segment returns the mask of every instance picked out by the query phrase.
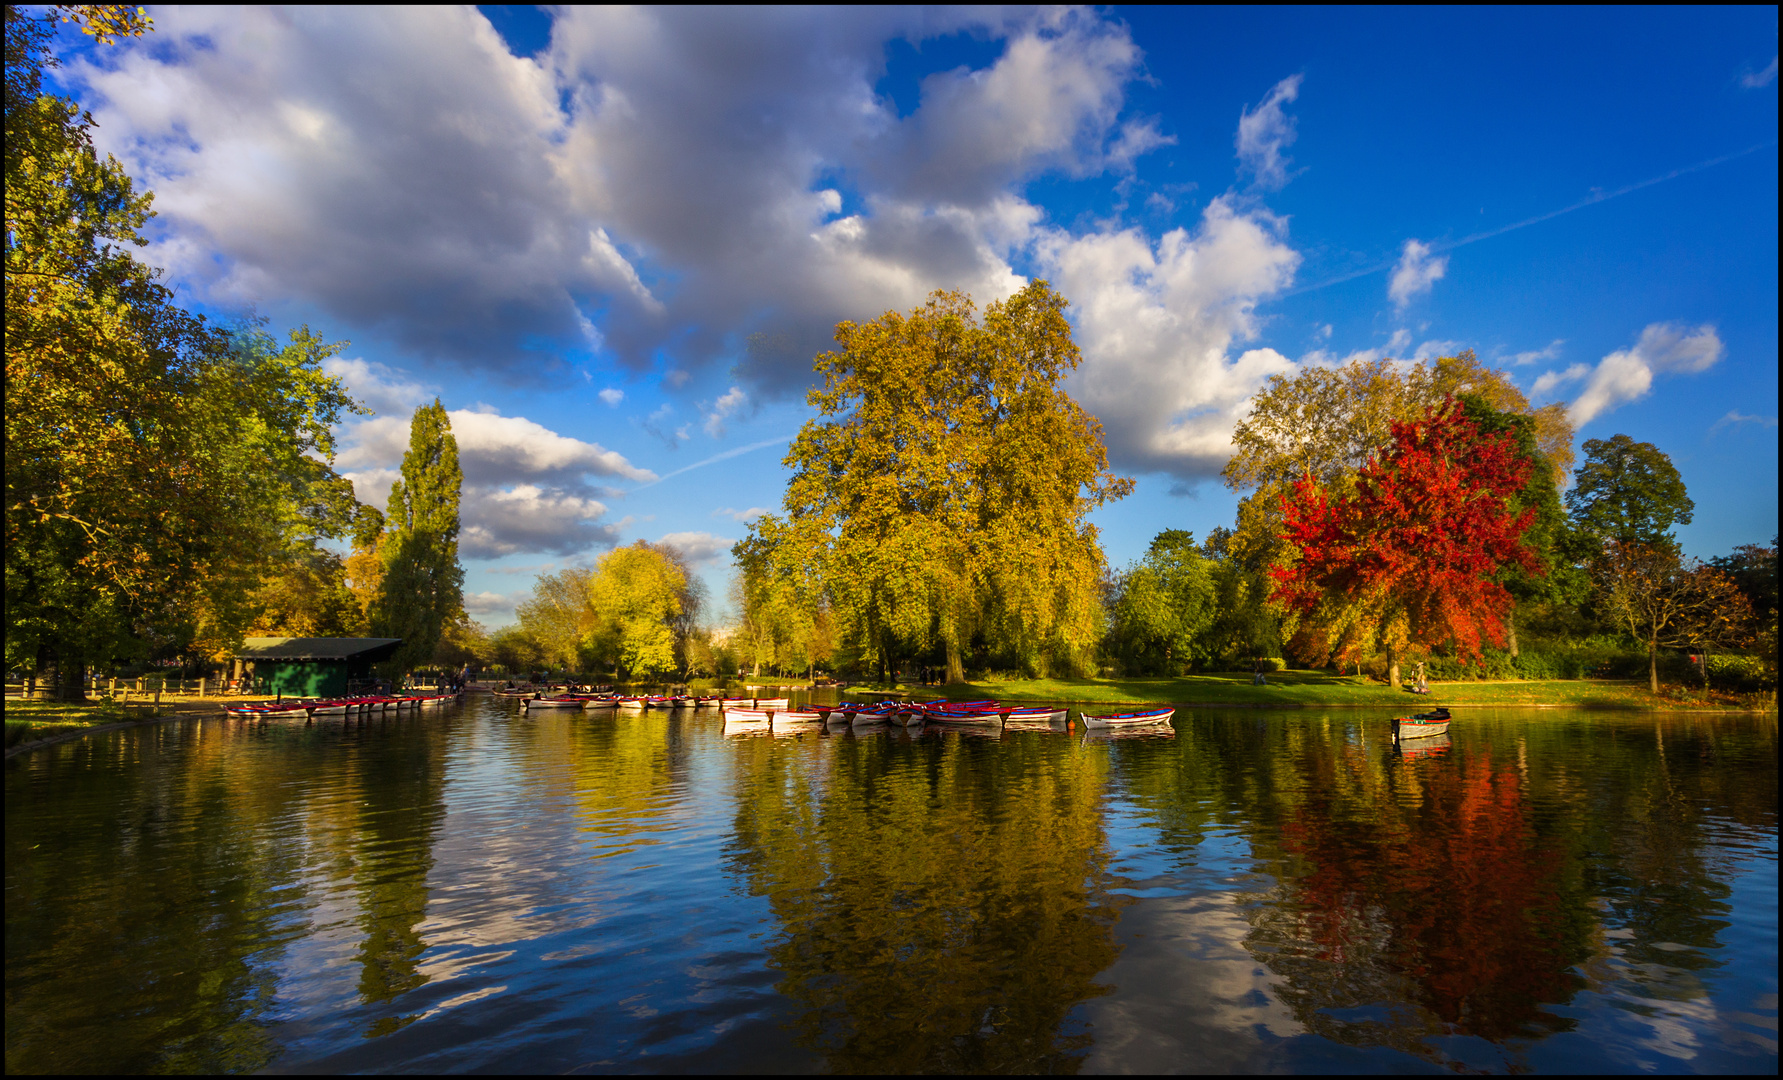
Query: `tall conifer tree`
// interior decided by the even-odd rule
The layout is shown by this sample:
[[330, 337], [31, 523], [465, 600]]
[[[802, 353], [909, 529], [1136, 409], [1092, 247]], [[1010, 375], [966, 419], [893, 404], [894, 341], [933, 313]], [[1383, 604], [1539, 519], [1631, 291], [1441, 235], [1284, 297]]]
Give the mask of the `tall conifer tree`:
[[392, 484], [386, 515], [387, 534], [382, 544], [384, 571], [371, 619], [374, 635], [404, 639], [392, 663], [400, 674], [432, 659], [444, 627], [461, 609], [463, 573], [456, 556], [462, 474], [447, 412], [436, 397], [434, 404], [417, 409], [412, 419], [410, 445], [401, 466], [402, 479]]

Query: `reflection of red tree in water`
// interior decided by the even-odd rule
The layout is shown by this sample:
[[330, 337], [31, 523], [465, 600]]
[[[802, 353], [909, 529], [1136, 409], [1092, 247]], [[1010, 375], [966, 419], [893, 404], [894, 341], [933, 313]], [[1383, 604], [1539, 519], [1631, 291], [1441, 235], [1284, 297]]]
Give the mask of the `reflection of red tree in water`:
[[[1304, 860], [1307, 872], [1286, 884], [1303, 905], [1301, 929], [1314, 957], [1346, 969], [1335, 981], [1349, 988], [1398, 986], [1457, 1032], [1492, 1039], [1564, 1029], [1571, 1023], [1545, 1012], [1540, 1005], [1566, 1001], [1583, 983], [1570, 969], [1585, 958], [1592, 917], [1580, 894], [1566, 885], [1565, 851], [1557, 838], [1541, 836], [1532, 822], [1515, 769], [1494, 770], [1489, 753], [1398, 763], [1386, 789], [1326, 783], [1310, 776], [1312, 793], [1281, 831], [1285, 851]], [[1313, 1008], [1359, 1003], [1324, 1000], [1315, 986], [1297, 985]], [[1372, 974], [1348, 970], [1356, 965], [1381, 969]]]

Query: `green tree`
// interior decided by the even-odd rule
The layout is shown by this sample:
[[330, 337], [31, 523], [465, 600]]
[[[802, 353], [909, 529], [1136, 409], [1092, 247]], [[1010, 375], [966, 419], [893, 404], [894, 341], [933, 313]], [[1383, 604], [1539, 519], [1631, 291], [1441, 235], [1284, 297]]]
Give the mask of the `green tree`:
[[[267, 570], [302, 534], [327, 535], [342, 483], [330, 470], [331, 428], [352, 403], [319, 364], [336, 349], [302, 330], [282, 349], [253, 324], [230, 333], [176, 306], [158, 271], [134, 259], [151, 206], [114, 158], [99, 159], [90, 141], [91, 120], [73, 101], [42, 93], [42, 71], [57, 62], [50, 50], [54, 14], [38, 18], [10, 5], [5, 10], [6, 56], [6, 650], [9, 663], [63, 671], [62, 692], [78, 698], [85, 665], [156, 650], [166, 655], [227, 650], [254, 617], [253, 594]], [[134, 9], [100, 6], [55, 9], [103, 43], [147, 31], [148, 20]]]
[[804, 426], [785, 461], [795, 471], [784, 499], [786, 516], [757, 519], [750, 538], [772, 548], [771, 556], [739, 544], [738, 556], [798, 570], [792, 576], [823, 584], [804, 595], [813, 612], [827, 604], [840, 646], [866, 666], [894, 673], [898, 659], [939, 648], [950, 680], [963, 679], [963, 653], [973, 638], [1035, 672], [1056, 664], [1084, 670], [1100, 631], [1100, 585], [1105, 562], [1088, 511], [1131, 490], [1131, 482], [1109, 473], [1101, 426], [1058, 385], [1081, 360], [1063, 313], [1066, 301], [1041, 280], [982, 313], [963, 293], [937, 292], [909, 314], [888, 312], [871, 324], [839, 323], [835, 337], [841, 349], [816, 358], [824, 384], [807, 398], [821, 415]]
[[1208, 633], [1214, 624], [1217, 589], [1212, 567], [1195, 545], [1192, 533], [1171, 528], [1156, 535], [1143, 560], [1122, 575], [1113, 614], [1115, 646], [1130, 669], [1180, 675], [1187, 665], [1209, 657]]
[[461, 612], [463, 573], [456, 556], [462, 474], [447, 412], [437, 398], [433, 405], [418, 407], [411, 421], [410, 445], [401, 467], [401, 479], [392, 484], [386, 512], [386, 532], [382, 547], [384, 570], [371, 619], [374, 636], [402, 638], [403, 643], [390, 664], [400, 674], [432, 660], [445, 626]]
[[1506, 504], [1513, 514], [1532, 508], [1534, 512], [1522, 541], [1537, 560], [1533, 571], [1515, 563], [1502, 568], [1502, 582], [1516, 603], [1505, 619], [1508, 652], [1514, 657], [1520, 652], [1516, 629], [1517, 606], [1535, 603], [1574, 605], [1586, 596], [1591, 584], [1584, 566], [1586, 555], [1562, 507], [1556, 472], [1539, 444], [1536, 417], [1498, 408], [1482, 395], [1467, 393], [1458, 397], [1464, 414], [1484, 436], [1504, 434], [1515, 440], [1516, 455], [1532, 464], [1522, 490]]
[[1575, 487], [1565, 495], [1565, 502], [1576, 527], [1595, 540], [1642, 546], [1677, 545], [1671, 528], [1691, 522], [1694, 507], [1679, 473], [1667, 455], [1650, 443], [1638, 442], [1620, 433], [1607, 440], [1589, 440], [1584, 443], [1585, 459], [1577, 474]]
[[555, 573], [541, 575], [535, 580], [531, 597], [517, 605], [516, 616], [528, 639], [537, 645], [539, 658], [545, 665], [571, 672], [583, 670], [585, 660], [592, 660], [584, 638], [590, 626], [589, 589], [592, 571], [581, 567], [568, 567]]

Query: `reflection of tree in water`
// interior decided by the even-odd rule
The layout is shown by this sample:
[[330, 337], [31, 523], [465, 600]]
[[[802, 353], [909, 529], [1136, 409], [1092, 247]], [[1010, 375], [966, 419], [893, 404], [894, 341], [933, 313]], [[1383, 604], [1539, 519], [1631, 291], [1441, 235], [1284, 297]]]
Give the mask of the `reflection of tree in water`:
[[1279, 883], [1251, 904], [1247, 948], [1285, 981], [1276, 989], [1310, 1030], [1346, 1044], [1386, 1044], [1429, 1056], [1431, 1034], [1472, 1035], [1495, 1041], [1540, 1037], [1572, 1026], [1550, 1009], [1601, 978], [1611, 936], [1623, 958], [1663, 971], [1639, 992], [1662, 997], [1698, 997], [1706, 993], [1691, 971], [1717, 965], [1718, 932], [1725, 927], [1728, 866], [1707, 865], [1722, 852], [1716, 819], [1764, 830], [1775, 823], [1774, 730], [1755, 733], [1749, 725], [1718, 733], [1710, 721], [1661, 724], [1650, 736], [1620, 724], [1552, 721], [1544, 725], [1474, 723], [1448, 756], [1409, 761], [1318, 723], [1276, 729], [1247, 753], [1237, 724], [1187, 751], [1202, 760], [1189, 770], [1229, 778], [1229, 790], [1254, 828], [1251, 843]]
[[[195, 722], [116, 733], [55, 748], [7, 776], [7, 1072], [198, 1073], [254, 1071], [274, 1062], [280, 1048], [266, 1028], [287, 943], [309, 933], [306, 871], [318, 816], [314, 791], [292, 779], [331, 767], [340, 750], [320, 743], [312, 730], [268, 731]], [[47, 784], [56, 792], [41, 815], [21, 790], [32, 784]]]
[[[1365, 755], [1307, 755], [1307, 796], [1281, 830], [1280, 844], [1290, 862], [1272, 936], [1282, 938], [1271, 965], [1290, 980], [1284, 992], [1309, 1027], [1339, 1041], [1376, 1041], [1383, 1018], [1365, 1017], [1359, 1025], [1326, 1011], [1396, 1003], [1418, 1006], [1436, 1023], [1411, 1025], [1496, 1040], [1568, 1029], [1572, 1024], [1542, 1006], [1567, 1001], [1583, 984], [1573, 968], [1590, 954], [1594, 919], [1576, 874], [1567, 874], [1566, 838], [1537, 830], [1514, 761], [1507, 767], [1485, 750], [1455, 758], [1389, 763], [1383, 785], [1359, 759]], [[1405, 1036], [1407, 1015], [1390, 1022]]]
[[[429, 872], [433, 864], [433, 844], [445, 816], [445, 743], [425, 728], [411, 721], [384, 724], [339, 767], [350, 773], [353, 876], [360, 907], [359, 923], [365, 934], [355, 956], [360, 965], [359, 995], [366, 1004], [388, 1003], [428, 981], [418, 968], [427, 944], [416, 929], [426, 917]], [[368, 1026], [367, 1036], [389, 1034], [416, 1020], [417, 1016], [383, 1016]]]
[[741, 777], [732, 861], [753, 894], [766, 895], [783, 932], [770, 961], [786, 974], [779, 991], [808, 1007], [797, 1022], [799, 1041], [825, 1054], [836, 1072], [1074, 1072], [1091, 1040], [1087, 1032], [1065, 1029], [1071, 1007], [1103, 991], [1091, 981], [1114, 960], [1115, 899], [1099, 891], [1108, 856], [1098, 813], [1105, 778], [1100, 755], [1079, 754], [1067, 739], [1025, 738], [830, 739], [795, 745], [759, 739], [736, 743]]
[[685, 720], [658, 710], [639, 714], [621, 713], [615, 720], [598, 720], [578, 729], [569, 750], [580, 828], [607, 839], [606, 845], [594, 844], [596, 857], [618, 856], [658, 842], [649, 834], [670, 828], [672, 821], [666, 816], [678, 806], [687, 767]]

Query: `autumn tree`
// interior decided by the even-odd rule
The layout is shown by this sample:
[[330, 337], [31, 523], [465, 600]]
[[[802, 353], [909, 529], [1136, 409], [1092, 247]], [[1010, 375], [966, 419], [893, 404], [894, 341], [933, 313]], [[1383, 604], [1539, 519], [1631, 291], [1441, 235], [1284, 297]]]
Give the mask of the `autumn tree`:
[[516, 617], [527, 638], [537, 646], [540, 661], [548, 666], [572, 672], [582, 670], [585, 660], [600, 662], [589, 655], [585, 637], [590, 627], [589, 586], [593, 571], [583, 567], [567, 567], [556, 572], [539, 575], [534, 582], [531, 596], [516, 606]]
[[1449, 398], [1467, 395], [1496, 412], [1527, 418], [1529, 436], [1556, 483], [1563, 483], [1574, 459], [1572, 427], [1563, 406], [1555, 404], [1535, 409], [1506, 372], [1484, 365], [1470, 349], [1456, 355], [1410, 364], [1390, 359], [1359, 360], [1335, 367], [1307, 365], [1292, 375], [1273, 375], [1251, 401], [1251, 411], [1234, 427], [1234, 454], [1221, 474], [1230, 489], [1244, 493], [1231, 550], [1242, 562], [1266, 567], [1280, 560], [1280, 501], [1305, 477], [1336, 492], [1392, 441], [1393, 424], [1417, 420]]
[[[1045, 281], [1038, 281], [980, 312], [964, 293], [937, 292], [909, 313], [888, 312], [871, 323], [837, 325], [838, 350], [816, 358], [823, 385], [807, 397], [820, 416], [806, 424], [784, 461], [795, 471], [784, 498], [785, 517], [766, 516], [753, 524], [751, 538], [774, 547], [773, 561], [823, 585], [805, 598], [833, 613], [838, 644], [865, 664], [895, 674], [898, 658], [939, 648], [950, 680], [963, 680], [963, 654], [973, 639], [1037, 672], [1055, 663], [1082, 670], [1100, 633], [1099, 587], [1105, 562], [1088, 511], [1131, 490], [1131, 482], [1110, 474], [1100, 425], [1059, 386], [1081, 360], [1063, 313], [1066, 303]], [[737, 552], [755, 558], [747, 541]]]
[[463, 573], [456, 557], [462, 473], [458, 463], [457, 446], [446, 411], [437, 399], [432, 405], [419, 407], [411, 418], [410, 445], [401, 464], [401, 478], [393, 483], [387, 503], [385, 527], [380, 549], [384, 569], [370, 618], [374, 636], [401, 638], [403, 642], [390, 666], [400, 674], [432, 660], [445, 625], [461, 612]]
[[1150, 544], [1146, 556], [1121, 576], [1113, 609], [1112, 645], [1130, 668], [1178, 675], [1184, 666], [1210, 656], [1207, 635], [1214, 623], [1217, 594], [1214, 567], [1196, 546], [1191, 532], [1170, 528], [1159, 533]]
[[679, 556], [671, 550], [642, 541], [606, 553], [598, 561], [587, 583], [587, 619], [583, 645], [594, 655], [611, 657], [621, 678], [656, 678], [680, 671], [685, 658], [683, 649], [689, 620], [697, 616], [698, 589]]
[[1502, 645], [1511, 596], [1500, 580], [1508, 567], [1539, 573], [1540, 562], [1522, 541], [1536, 508], [1513, 509], [1531, 467], [1508, 435], [1485, 435], [1452, 399], [1418, 421], [1393, 423], [1388, 448], [1360, 469], [1352, 491], [1335, 497], [1308, 475], [1282, 503], [1283, 533], [1292, 560], [1271, 570], [1275, 601], [1327, 628], [1327, 645], [1353, 626], [1386, 648], [1390, 682], [1398, 687], [1398, 659], [1408, 645], [1447, 646], [1464, 658], [1479, 658], [1482, 641]]

